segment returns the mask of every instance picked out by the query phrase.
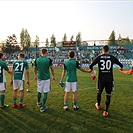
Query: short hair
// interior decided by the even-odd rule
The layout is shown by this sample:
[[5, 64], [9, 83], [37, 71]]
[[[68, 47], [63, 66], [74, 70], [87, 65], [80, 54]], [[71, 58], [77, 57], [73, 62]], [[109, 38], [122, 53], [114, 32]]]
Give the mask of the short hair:
[[47, 49], [43, 48], [41, 50], [42, 54], [46, 54], [47, 53]]
[[103, 46], [103, 48], [104, 52], [108, 52], [109, 51], [109, 47], [110, 46], [107, 45]]
[[24, 53], [20, 53], [18, 54], [21, 58], [25, 58], [25, 57]]
[[74, 51], [69, 51], [69, 55], [68, 53], [69, 57], [73, 58], [75, 54], [74, 55]]
[[3, 53], [0, 52], [0, 60], [3, 56]]

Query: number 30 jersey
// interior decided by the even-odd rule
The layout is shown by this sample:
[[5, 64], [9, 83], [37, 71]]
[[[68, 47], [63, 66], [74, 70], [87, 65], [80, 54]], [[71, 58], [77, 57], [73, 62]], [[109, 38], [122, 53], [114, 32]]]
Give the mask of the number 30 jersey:
[[28, 62], [25, 60], [16, 60], [18, 61], [14, 62], [13, 67], [14, 72], [13, 79], [18, 80], [24, 80], [24, 78], [25, 70], [29, 69]]
[[117, 64], [118, 65], [122, 68], [123, 68], [123, 66], [119, 61], [118, 59], [111, 55], [107, 54], [103, 54], [99, 56], [98, 56], [90, 66], [90, 69], [92, 69], [94, 65], [98, 64], [99, 73], [98, 75], [98, 79], [101, 81], [111, 81], [115, 80], [113, 78], [113, 64]]

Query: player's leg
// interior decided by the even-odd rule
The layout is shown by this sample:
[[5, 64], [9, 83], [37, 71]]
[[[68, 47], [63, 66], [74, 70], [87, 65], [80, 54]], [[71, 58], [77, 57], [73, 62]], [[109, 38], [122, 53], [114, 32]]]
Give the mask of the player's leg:
[[71, 86], [73, 94], [73, 106], [74, 110], [80, 109], [79, 108], [77, 105], [77, 82], [73, 82], [72, 84], [71, 82]]
[[43, 84], [42, 81], [38, 80], [37, 85], [37, 93], [38, 91], [37, 96], [37, 106], [41, 107], [42, 105], [41, 100], [41, 96]]
[[113, 89], [113, 81], [109, 82], [107, 82], [105, 87], [106, 95], [105, 110], [104, 108], [103, 116], [105, 116], [105, 118], [108, 114], [108, 110], [110, 105], [111, 97], [111, 93]]
[[100, 110], [101, 96], [102, 93], [104, 88], [104, 82], [102, 82], [98, 80], [97, 89], [97, 103], [95, 105], [96, 109], [99, 110]]
[[4, 107], [4, 103], [5, 95], [5, 90], [0, 90], [0, 95], [1, 107], [2, 109]]
[[68, 110], [68, 102], [69, 94], [71, 86], [70, 87], [70, 82], [66, 82], [65, 90], [64, 99], [64, 105], [63, 109], [66, 110]]
[[39, 91], [37, 94], [37, 106], [41, 107], [41, 101], [40, 103], [41, 97], [41, 93]]
[[44, 96], [42, 100], [42, 107], [43, 109], [47, 106], [45, 106], [47, 99], [48, 95], [49, 94], [44, 92]]
[[64, 99], [64, 105], [67, 106], [68, 106], [68, 102], [69, 92], [65, 92]]
[[18, 86], [18, 81], [14, 80], [13, 81], [13, 106], [11, 107], [16, 108], [17, 107], [16, 100], [17, 100], [17, 96]]
[[46, 105], [48, 94], [48, 93], [50, 90], [50, 80], [43, 80], [42, 83], [41, 87], [43, 88], [44, 95], [42, 101], [42, 106], [40, 110], [42, 112], [46, 111], [48, 107]]
[[0, 90], [0, 95], [1, 107], [5, 106], [4, 105], [5, 94], [4, 90]]
[[25, 106], [25, 104], [23, 104], [24, 94], [24, 81], [22, 80], [18, 81], [20, 82], [20, 97], [19, 104], [19, 108], [21, 108]]
[[9, 106], [10, 105], [5, 105], [4, 101], [5, 99], [5, 95], [6, 83], [0, 83], [0, 94], [1, 108], [4, 108]]

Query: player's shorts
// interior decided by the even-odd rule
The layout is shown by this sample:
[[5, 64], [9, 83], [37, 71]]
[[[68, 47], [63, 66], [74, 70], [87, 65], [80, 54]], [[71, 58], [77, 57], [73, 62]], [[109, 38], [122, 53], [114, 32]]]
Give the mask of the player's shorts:
[[104, 88], [105, 88], [106, 94], [106, 95], [111, 96], [112, 91], [114, 91], [114, 81], [110, 81], [106, 82], [98, 80], [97, 90], [99, 94], [102, 94]]
[[76, 92], [77, 90], [77, 82], [66, 82], [65, 90], [66, 92], [70, 92], [71, 89], [73, 91], [71, 92]]
[[42, 92], [46, 93], [50, 91], [50, 79], [46, 80], [38, 80], [38, 86], [37, 84], [38, 90], [38, 92], [42, 93]]
[[4, 82], [5, 83], [0, 83], [0, 91], [5, 90], [6, 90], [6, 83]]
[[13, 80], [13, 89], [15, 90], [19, 88], [20, 90], [24, 90], [24, 80]]

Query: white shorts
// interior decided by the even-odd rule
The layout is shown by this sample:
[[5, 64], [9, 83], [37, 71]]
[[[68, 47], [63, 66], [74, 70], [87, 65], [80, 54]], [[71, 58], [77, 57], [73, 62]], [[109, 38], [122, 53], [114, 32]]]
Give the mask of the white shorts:
[[77, 90], [77, 82], [66, 82], [65, 90], [66, 92], [70, 92], [71, 88], [72, 90], [72, 92], [76, 92]]
[[46, 80], [38, 80], [38, 92], [42, 93], [42, 92], [46, 93], [50, 91], [50, 79]]
[[6, 90], [6, 83], [0, 83], [0, 91], [5, 90]]
[[13, 90], [15, 90], [19, 88], [20, 90], [24, 90], [24, 80], [13, 80]]

